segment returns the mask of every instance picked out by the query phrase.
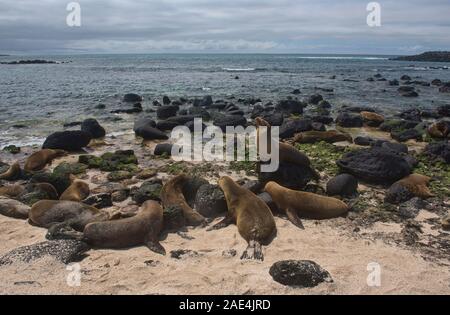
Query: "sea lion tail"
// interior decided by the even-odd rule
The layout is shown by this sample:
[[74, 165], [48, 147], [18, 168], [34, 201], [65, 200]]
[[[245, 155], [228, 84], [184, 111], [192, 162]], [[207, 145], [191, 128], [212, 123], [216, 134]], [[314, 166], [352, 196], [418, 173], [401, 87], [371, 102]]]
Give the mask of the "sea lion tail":
[[242, 253], [241, 259], [251, 259], [263, 261], [264, 257], [262, 251], [262, 246], [258, 241], [252, 240], [251, 240], [248, 245], [247, 249]]

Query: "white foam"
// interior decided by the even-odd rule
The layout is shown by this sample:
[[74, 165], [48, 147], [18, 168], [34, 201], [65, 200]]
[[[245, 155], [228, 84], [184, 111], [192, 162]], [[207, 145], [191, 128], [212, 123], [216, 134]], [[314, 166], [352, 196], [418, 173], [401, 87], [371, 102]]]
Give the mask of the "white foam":
[[250, 71], [254, 71], [257, 69], [253, 68], [222, 68], [222, 70], [232, 72], [241, 72]]

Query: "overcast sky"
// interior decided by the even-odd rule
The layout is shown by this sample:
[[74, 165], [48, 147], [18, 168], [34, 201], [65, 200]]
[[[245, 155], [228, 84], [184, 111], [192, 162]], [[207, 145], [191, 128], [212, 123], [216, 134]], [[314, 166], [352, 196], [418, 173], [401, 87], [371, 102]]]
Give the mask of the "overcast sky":
[[24, 54], [31, 53], [141, 53], [164, 52], [243, 52], [340, 53], [403, 54], [413, 54], [428, 50], [450, 50], [450, 0], [400, 0], [378, 1], [381, 5], [381, 27], [370, 28], [366, 22], [368, 1], [356, 0], [153, 0], [80, 0], [81, 10], [81, 27], [68, 27], [66, 23], [66, 6], [71, 1], [57, 0], [0, 0], [0, 53]]

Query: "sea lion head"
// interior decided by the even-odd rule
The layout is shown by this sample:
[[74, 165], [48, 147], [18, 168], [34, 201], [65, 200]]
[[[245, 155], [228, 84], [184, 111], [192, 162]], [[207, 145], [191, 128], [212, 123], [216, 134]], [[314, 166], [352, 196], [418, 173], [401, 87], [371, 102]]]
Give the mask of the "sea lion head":
[[268, 122], [261, 117], [257, 117], [256, 119], [255, 117], [255, 124], [257, 127], [264, 126], [270, 128], [271, 126]]
[[271, 192], [277, 191], [281, 186], [275, 182], [274, 181], [270, 181], [265, 185], [264, 190], [264, 191], [268, 192], [271, 196], [272, 194]]
[[71, 189], [74, 189], [84, 195], [89, 195], [90, 191], [89, 185], [84, 181], [80, 180], [75, 176], [72, 174], [69, 175], [69, 176], [71, 184]]

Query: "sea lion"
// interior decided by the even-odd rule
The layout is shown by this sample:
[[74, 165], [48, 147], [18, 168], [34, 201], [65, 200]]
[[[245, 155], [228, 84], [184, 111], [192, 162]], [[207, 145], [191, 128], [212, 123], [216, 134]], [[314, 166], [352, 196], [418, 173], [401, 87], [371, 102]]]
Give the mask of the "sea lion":
[[63, 150], [55, 149], [56, 150], [50, 149], [43, 149], [30, 155], [27, 159], [25, 163], [24, 170], [29, 172], [33, 172], [41, 170], [48, 164], [50, 164], [55, 158], [63, 156], [67, 154], [67, 152]]
[[60, 225], [64, 225], [69, 226], [78, 231], [82, 232], [84, 228], [88, 223], [101, 221], [105, 221], [109, 219], [108, 213], [97, 209], [91, 206], [82, 203], [70, 201], [50, 200], [42, 200], [35, 203], [32, 207], [29, 213], [29, 223], [33, 225], [49, 229], [53, 226]]
[[450, 122], [448, 121], [439, 121], [434, 123], [427, 128], [427, 132], [431, 137], [436, 138], [446, 138], [450, 137]]
[[[427, 186], [431, 178], [427, 176], [419, 174], [412, 174], [394, 183], [389, 189], [386, 195], [386, 202], [397, 203], [396, 200], [403, 203], [403, 199], [398, 199], [397, 194], [403, 190], [398, 188], [405, 188], [411, 195], [424, 199], [430, 198], [435, 196], [429, 189]], [[410, 198], [405, 198], [406, 199]]]
[[313, 219], [327, 219], [341, 216], [345, 214], [349, 211], [349, 207], [345, 203], [338, 199], [319, 195], [312, 193], [292, 190], [284, 187], [274, 182], [268, 182], [265, 187], [264, 190], [270, 194], [273, 200], [277, 205], [279, 209], [285, 210], [289, 220], [295, 225], [301, 228], [304, 228], [298, 215]]
[[[304, 154], [295, 148], [291, 145], [287, 144], [288, 143], [279, 142], [279, 156], [280, 162], [287, 162], [301, 165], [306, 166], [310, 166], [310, 161], [308, 157]], [[267, 121], [260, 117], [256, 117], [255, 120], [255, 124], [257, 127], [257, 134], [258, 140], [257, 142], [259, 146], [259, 137], [267, 137], [267, 142], [269, 154], [271, 150], [271, 141], [269, 141], [271, 136], [271, 125]], [[262, 126], [268, 128], [264, 131], [262, 131]]]
[[1, 214], [5, 216], [14, 218], [19, 219], [27, 219], [29, 215], [30, 207], [16, 200], [0, 197], [0, 214]]
[[332, 143], [344, 141], [353, 142], [352, 138], [349, 134], [340, 132], [336, 130], [330, 130], [326, 131], [308, 131], [299, 133], [295, 135], [294, 134], [293, 143], [314, 143], [324, 141], [328, 143]]
[[362, 111], [360, 114], [365, 122], [370, 126], [376, 127], [380, 125], [384, 122], [385, 118], [381, 115], [374, 112]]
[[70, 175], [71, 184], [61, 195], [59, 199], [61, 200], [76, 201], [81, 201], [85, 199], [89, 196], [90, 192], [89, 184], [81, 180], [76, 179], [76, 177], [72, 175]]
[[[293, 146], [287, 143], [279, 142], [279, 162], [281, 163], [285, 162], [307, 167], [310, 167], [313, 172], [315, 177], [320, 178], [317, 172], [311, 168], [311, 164], [310, 160], [307, 155], [306, 155], [297, 149]], [[271, 137], [271, 133], [270, 131], [271, 125], [261, 117], [257, 117], [255, 120], [255, 124], [258, 128], [257, 132], [258, 142], [259, 146], [259, 137], [267, 137]], [[268, 138], [267, 142], [268, 146], [269, 154], [271, 149], [270, 143], [271, 144], [270, 138]], [[259, 127], [263, 126], [267, 128], [267, 132], [263, 132]]]
[[219, 187], [223, 190], [226, 200], [228, 208], [228, 214], [222, 221], [212, 227], [212, 229], [218, 229], [226, 226], [232, 223], [236, 223], [239, 233], [247, 242], [248, 246], [242, 255], [240, 259], [252, 259], [263, 260], [262, 245], [267, 245], [270, 241], [272, 236], [276, 235], [276, 225], [271, 211], [264, 201], [248, 190], [235, 183], [230, 177], [225, 176], [219, 179]]
[[196, 226], [203, 224], [205, 222], [205, 218], [196, 211], [189, 206], [183, 194], [183, 187], [184, 183], [188, 180], [188, 176], [184, 174], [180, 174], [167, 182], [163, 187], [161, 191], [161, 200], [164, 208], [174, 207], [178, 207], [182, 209], [187, 225]]
[[86, 226], [83, 232], [83, 241], [95, 247], [106, 248], [125, 248], [134, 246], [144, 244], [151, 250], [160, 254], [165, 255], [165, 250], [158, 241], [159, 234], [163, 227], [163, 209], [157, 201], [149, 201], [144, 202], [139, 211], [135, 216], [114, 221], [98, 222], [91, 223]]
[[25, 190], [24, 186], [16, 184], [12, 185], [8, 185], [2, 186], [0, 188], [0, 196], [3, 196], [11, 198], [15, 198], [24, 192]]
[[12, 165], [11, 165], [7, 171], [1, 174], [0, 175], [0, 180], [7, 180], [12, 181], [17, 179], [20, 178], [22, 172], [20, 166], [18, 162], [16, 162]]

